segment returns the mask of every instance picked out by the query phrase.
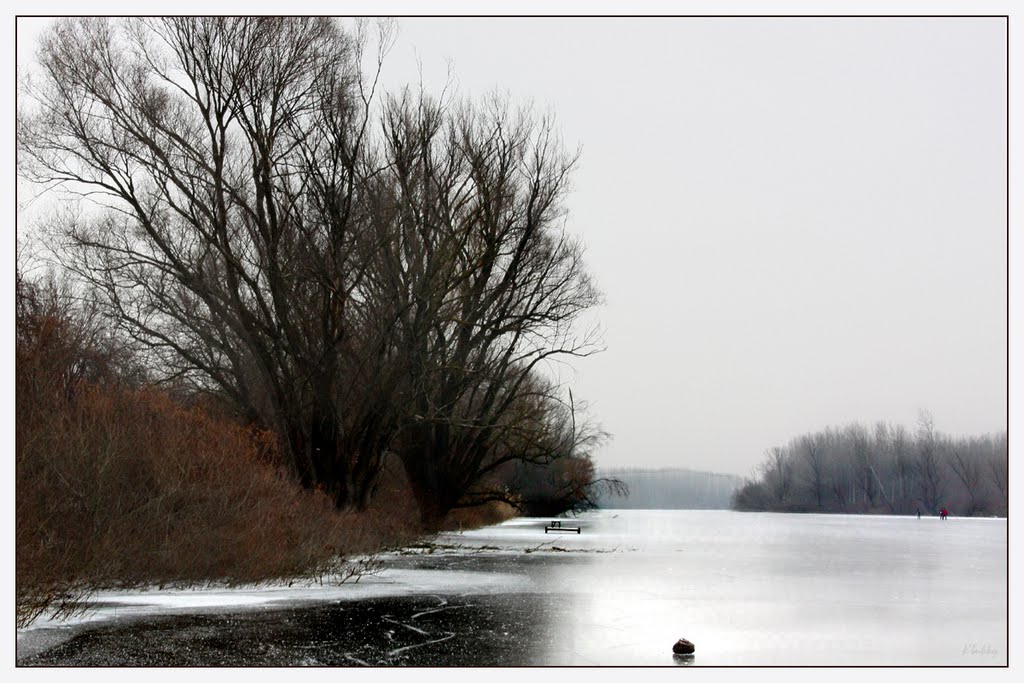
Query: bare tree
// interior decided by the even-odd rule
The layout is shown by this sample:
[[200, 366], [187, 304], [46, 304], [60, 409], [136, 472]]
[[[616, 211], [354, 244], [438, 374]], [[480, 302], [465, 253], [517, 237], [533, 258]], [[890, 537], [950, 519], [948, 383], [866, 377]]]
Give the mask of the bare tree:
[[830, 489], [834, 505], [841, 511], [850, 511], [855, 506], [859, 489], [857, 485], [857, 465], [849, 433], [849, 429], [837, 430], [829, 428], [826, 432], [829, 436], [829, 445], [830, 459], [829, 470]]
[[783, 448], [774, 447], [765, 450], [765, 458], [760, 469], [763, 477], [777, 504], [785, 508], [790, 502], [793, 484], [793, 468], [787, 453]]
[[481, 106], [455, 105], [407, 91], [389, 101], [383, 115], [385, 171], [378, 176], [381, 207], [375, 214], [377, 230], [387, 238], [368, 276], [380, 308], [393, 323], [396, 358], [404, 369], [403, 404], [409, 407], [398, 450], [427, 523], [434, 522], [450, 508], [491, 496], [478, 486], [511, 459], [542, 463], [571, 454], [583, 431], [572, 429], [568, 436], [551, 438], [566, 421], [559, 417], [559, 388], [539, 375], [545, 364], [559, 358], [588, 355], [599, 349], [594, 332], [577, 333], [575, 325], [581, 313], [601, 300], [583, 265], [581, 246], [563, 231], [564, 201], [576, 156], [565, 154], [549, 117], [539, 119], [495, 96]]
[[1008, 444], [1006, 432], [996, 436], [993, 441], [991, 451], [985, 458], [987, 466], [986, 471], [987, 479], [996, 495], [995, 507], [1000, 513], [1005, 515], [1008, 507]]
[[917, 437], [917, 451], [915, 455], [914, 467], [918, 482], [918, 498], [931, 514], [936, 514], [945, 493], [945, 475], [943, 469], [943, 463], [938, 450], [938, 441], [934, 428], [933, 420], [929, 412], [923, 412], [919, 415]]
[[362, 275], [354, 258], [366, 216], [362, 179], [374, 168], [367, 135], [374, 85], [357, 68], [362, 46], [327, 18], [202, 17], [119, 20], [87, 18], [60, 20], [41, 42], [42, 77], [29, 89], [33, 110], [19, 121], [19, 152], [30, 161], [34, 179], [93, 202], [97, 208], [63, 230], [66, 263], [104, 295], [110, 310], [168, 377], [179, 377], [219, 394], [281, 434], [287, 465], [305, 485], [328, 487], [340, 507], [361, 498], [353, 471], [374, 468], [377, 454], [345, 451], [341, 391], [348, 307]]
[[967, 506], [963, 512], [964, 516], [971, 516], [983, 509], [984, 504], [981, 498], [982, 494], [982, 463], [969, 452], [970, 444], [964, 439], [948, 442], [946, 459], [948, 466], [962, 486], [967, 495]]
[[823, 449], [816, 435], [809, 435], [799, 439], [799, 445], [804, 457], [804, 461], [807, 467], [808, 475], [805, 479], [804, 483], [811, 491], [817, 510], [823, 510], [826, 492], [825, 483], [825, 466]]
[[861, 500], [861, 505], [869, 509], [874, 507], [877, 494], [876, 477], [874, 470], [874, 458], [867, 430], [862, 424], [852, 424], [847, 429], [847, 435], [851, 445], [855, 478], [855, 483], [854, 487]]
[[912, 467], [910, 438], [905, 427], [897, 424], [891, 431], [891, 445], [894, 464], [894, 474], [895, 480], [893, 484], [895, 492], [893, 496], [897, 505], [897, 512], [909, 513], [913, 503], [909, 492], [914, 490], [916, 486]]

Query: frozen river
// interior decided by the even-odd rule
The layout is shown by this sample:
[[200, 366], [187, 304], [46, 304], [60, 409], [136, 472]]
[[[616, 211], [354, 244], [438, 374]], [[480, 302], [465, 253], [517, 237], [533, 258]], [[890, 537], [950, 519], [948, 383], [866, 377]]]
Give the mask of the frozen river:
[[[581, 534], [544, 534], [544, 519], [519, 519], [472, 532], [441, 534], [432, 546], [384, 557], [386, 570], [355, 585], [244, 591], [194, 591], [106, 595], [88, 623], [57, 630], [43, 624], [19, 635], [19, 663], [27, 664], [453, 665], [943, 665], [1004, 666], [1007, 661], [1007, 527], [1005, 519], [955, 519], [685, 511], [608, 510], [580, 516]], [[670, 647], [680, 637], [697, 645], [693, 659], [674, 659]]]

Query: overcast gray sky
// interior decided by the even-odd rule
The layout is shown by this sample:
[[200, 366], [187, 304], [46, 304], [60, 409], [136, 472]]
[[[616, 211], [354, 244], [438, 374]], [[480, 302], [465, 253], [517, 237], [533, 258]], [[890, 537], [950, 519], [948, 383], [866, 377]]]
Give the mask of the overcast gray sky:
[[567, 227], [586, 242], [589, 266], [608, 301], [596, 314], [605, 332], [606, 352], [575, 362], [574, 393], [592, 404], [592, 414], [615, 438], [596, 455], [599, 466], [674, 466], [748, 474], [767, 448], [828, 425], [885, 420], [913, 426], [920, 409], [930, 410], [939, 430], [956, 434], [1006, 430], [1006, 45], [1003, 19], [703, 18], [664, 19], [550, 18], [486, 19], [401, 19], [399, 37], [385, 65], [384, 84], [390, 90], [423, 77], [427, 89], [438, 94], [453, 70], [460, 96], [475, 97], [497, 89], [554, 113], [566, 143], [582, 150]]
[[920, 409], [930, 410], [939, 429], [953, 433], [980, 433], [1006, 429], [1006, 45], [1003, 19], [701, 18], [659, 19], [442, 19], [402, 19], [398, 41], [384, 68], [388, 87], [420, 78], [438, 93], [453, 67], [460, 95], [479, 96], [496, 88], [554, 111], [567, 144], [583, 148], [567, 227], [586, 242], [589, 264], [608, 300], [599, 313], [608, 351], [576, 363], [576, 394], [592, 402], [593, 414], [615, 437], [597, 456], [600, 466], [672, 465], [748, 474], [766, 449], [804, 432], [856, 420], [900, 422], [912, 427]]

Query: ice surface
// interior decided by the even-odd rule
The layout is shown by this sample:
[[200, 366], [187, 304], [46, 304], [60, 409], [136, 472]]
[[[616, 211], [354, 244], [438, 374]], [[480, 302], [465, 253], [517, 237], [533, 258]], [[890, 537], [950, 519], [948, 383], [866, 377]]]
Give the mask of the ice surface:
[[[400, 596], [456, 596], [468, 607], [508, 613], [472, 616], [480, 623], [514, 623], [526, 614], [533, 633], [520, 633], [524, 663], [592, 665], [643, 665], [672, 663], [671, 646], [680, 636], [696, 643], [695, 665], [1005, 665], [1007, 658], [1007, 528], [1005, 519], [953, 519], [943, 522], [933, 518], [680, 511], [607, 510], [578, 517], [582, 534], [544, 534], [545, 519], [519, 519], [479, 530], [440, 534], [432, 544], [382, 558], [387, 569], [353, 584], [119, 593], [97, 595], [100, 606], [78, 621], [147, 614], [256, 609], [314, 601], [318, 604]], [[46, 630], [56, 625], [42, 619], [29, 630]], [[451, 621], [444, 627], [454, 633], [459, 626]], [[495, 597], [474, 601], [472, 595]]]
[[440, 569], [405, 569], [391, 568], [362, 578], [357, 582], [334, 583], [329, 576], [321, 583], [297, 582], [292, 586], [276, 585], [241, 588], [196, 588], [117, 592], [107, 591], [96, 594], [91, 600], [99, 606], [61, 622], [43, 618], [19, 631], [19, 635], [34, 630], [58, 626], [65, 627], [124, 616], [135, 616], [178, 611], [188, 611], [218, 607], [227, 610], [294, 602], [352, 600], [382, 597], [453, 592], [504, 592], [528, 589], [530, 582], [528, 577], [489, 572]]
[[547, 564], [533, 577], [557, 600], [569, 601], [558, 629], [565, 637], [551, 644], [545, 660], [549, 664], [657, 664], [657, 655], [682, 636], [698, 645], [694, 663], [724, 665], [1005, 665], [1007, 658], [1007, 532], [1006, 519], [875, 516], [682, 511], [608, 510], [581, 516], [582, 534], [543, 535], [544, 520], [520, 519], [456, 536], [460, 544], [527, 549], [545, 543], [580, 561]]

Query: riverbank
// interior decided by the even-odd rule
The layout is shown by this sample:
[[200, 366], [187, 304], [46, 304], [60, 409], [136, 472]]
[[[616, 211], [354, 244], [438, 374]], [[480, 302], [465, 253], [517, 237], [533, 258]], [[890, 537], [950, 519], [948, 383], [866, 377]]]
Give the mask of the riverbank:
[[[399, 549], [351, 561], [353, 565], [362, 565], [362, 570], [326, 576], [321, 580], [297, 579], [235, 587], [213, 586], [98, 592], [88, 600], [88, 608], [64, 620], [45, 614], [28, 626], [17, 630], [17, 663], [26, 665], [47, 664], [76, 665], [109, 656], [94, 654], [111, 649], [109, 665], [120, 666], [153, 658], [125, 645], [107, 647], [121, 639], [145, 649], [148, 638], [129, 635], [146, 631], [160, 632], [159, 623], [172, 623], [182, 627], [212, 620], [227, 629], [248, 627], [257, 631], [272, 631], [261, 616], [269, 614], [272, 622], [283, 612], [319, 605], [407, 599], [427, 595], [484, 595], [532, 589], [527, 572], [516, 568], [516, 557], [535, 554], [559, 554], [570, 551], [568, 537], [543, 539], [542, 521], [514, 518], [496, 526], [468, 530], [442, 532], [430, 538], [417, 540]], [[78, 644], [68, 649], [61, 649], [66, 643], [82, 638]], [[479, 567], [483, 555], [495, 560]], [[468, 557], [477, 569], [464, 569]], [[500, 541], [491, 530], [501, 527]], [[93, 654], [71, 654], [83, 648]], [[161, 665], [175, 665], [175, 661], [161, 661]]]

